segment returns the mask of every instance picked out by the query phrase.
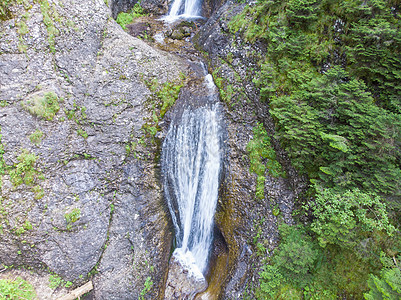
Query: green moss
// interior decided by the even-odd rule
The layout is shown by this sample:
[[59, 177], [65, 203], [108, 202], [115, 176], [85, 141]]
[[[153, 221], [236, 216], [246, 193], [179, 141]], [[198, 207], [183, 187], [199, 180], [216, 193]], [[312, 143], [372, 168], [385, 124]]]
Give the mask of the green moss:
[[52, 8], [47, 0], [40, 0], [40, 6], [43, 17], [43, 21], [46, 27], [48, 35], [48, 40], [50, 51], [55, 54], [55, 37], [59, 35], [59, 31], [56, 27], [54, 22], [53, 19], [59, 19], [57, 11], [53, 5]]
[[230, 52], [227, 56], [227, 62], [231, 64], [232, 64], [233, 60], [233, 54]]
[[62, 285], [63, 283], [63, 279], [59, 276], [55, 274], [51, 275], [50, 274], [49, 281], [49, 286], [51, 289], [55, 289]]
[[133, 20], [137, 18], [145, 15], [144, 12], [144, 11], [139, 2], [134, 5], [134, 6], [131, 10], [131, 11], [127, 13], [123, 12], [119, 13], [117, 17], [116, 21], [125, 31], [126, 29], [126, 25], [127, 25], [133, 22]]
[[163, 83], [160, 90], [156, 92], [156, 95], [160, 98], [162, 102], [162, 106], [160, 112], [160, 117], [163, 118], [165, 114], [172, 106], [178, 98], [179, 93], [183, 85], [183, 80], [184, 82], [185, 77], [183, 77], [181, 82], [177, 84], [170, 82]]
[[16, 3], [18, 1], [14, 0], [2, 0], [0, 3], [0, 20], [4, 21], [5, 20], [12, 18], [12, 13], [11, 15], [10, 7]]
[[35, 194], [34, 198], [38, 200], [39, 199], [43, 198], [44, 196], [44, 191], [42, 187], [38, 185], [37, 185], [33, 187], [32, 190]]
[[277, 177], [285, 175], [283, 171], [281, 166], [277, 160], [275, 151], [271, 145], [269, 136], [264, 128], [262, 123], [259, 123], [253, 130], [254, 135], [252, 140], [247, 144], [247, 149], [250, 160], [250, 171], [256, 173], [257, 177], [256, 195], [258, 199], [264, 199], [264, 189], [265, 175], [266, 169], [271, 176]]
[[24, 224], [20, 227], [15, 230], [15, 233], [18, 235], [24, 234], [25, 232], [33, 229], [33, 227], [31, 223], [27, 220], [26, 220]]
[[43, 97], [36, 97], [31, 100], [27, 101], [27, 102], [24, 106], [30, 113], [37, 116], [45, 119], [51, 121], [59, 110], [60, 109], [58, 96], [53, 92], [45, 93]]
[[17, 4], [23, 5], [25, 9], [29, 9], [31, 6], [31, 5], [28, 0], [3, 0], [1, 1], [0, 2], [0, 21], [4, 21], [13, 18], [14, 16], [11, 12], [11, 7]]
[[131, 142], [126, 146], [126, 153], [128, 154], [132, 152], [135, 152], [134, 149], [137, 145], [145, 143], [145, 137], [150, 139], [151, 143], [157, 146], [157, 142], [155, 137], [159, 129], [159, 122], [164, 116], [167, 111], [173, 106], [175, 102], [178, 98], [181, 88], [185, 84], [186, 80], [186, 76], [181, 72], [179, 79], [171, 82], [167, 82], [160, 84], [156, 79], [148, 80], [144, 80], [144, 82], [152, 93], [148, 100], [149, 109], [152, 111], [152, 116], [146, 120], [145, 124], [141, 127], [144, 134], [144, 138], [141, 138], [137, 143]]
[[19, 162], [9, 171], [11, 181], [14, 186], [18, 186], [22, 184], [33, 185], [39, 178], [40, 173], [35, 167], [36, 161], [38, 157], [33, 154], [28, 152], [28, 150], [23, 149], [21, 154], [17, 158]]
[[[4, 147], [4, 145], [2, 143], [2, 135], [0, 134], [0, 189], [2, 186], [2, 177], [5, 173], [6, 171], [6, 167], [7, 167], [5, 163], [4, 158], [3, 156], [5, 152]], [[0, 128], [0, 132], [1, 132], [1, 126]]]
[[36, 145], [40, 144], [42, 140], [43, 136], [43, 132], [38, 129], [36, 131], [29, 136], [31, 142]]
[[81, 136], [86, 139], [87, 137], [88, 139], [88, 135], [87, 133], [84, 129], [80, 128], [77, 129], [77, 133], [80, 137]]
[[144, 288], [141, 290], [139, 299], [142, 300], [146, 299], [145, 298], [145, 295], [150, 292], [153, 286], [153, 281], [152, 281], [150, 276], [148, 276], [145, 281], [144, 284]]
[[74, 223], [78, 221], [80, 219], [81, 215], [81, 211], [79, 208], [75, 208], [70, 212], [65, 214], [64, 216], [67, 224], [66, 226], [67, 230], [71, 230]]
[[73, 109], [69, 110], [65, 110], [66, 117], [70, 120], [74, 120], [77, 125], [78, 125], [77, 134], [82, 137], [86, 139], [88, 136], [87, 132], [82, 128], [82, 126], [87, 118], [87, 116], [86, 112], [87, 108], [84, 106], [78, 106], [75, 100], [74, 99], [73, 105]]
[[26, 35], [29, 31], [26, 23], [22, 20], [16, 24], [18, 28], [18, 30], [17, 30], [20, 35]]
[[18, 39], [18, 50], [22, 53], [26, 53], [27, 49], [27, 45], [25, 44], [23, 39], [22, 36], [19, 36]]
[[6, 299], [13, 300], [25, 299], [30, 300], [36, 299], [36, 294], [33, 286], [26, 281], [19, 277], [17, 277], [13, 280], [9, 279], [0, 279], [0, 300]]
[[278, 205], [275, 205], [272, 209], [272, 214], [277, 217], [280, 213], [280, 209]]

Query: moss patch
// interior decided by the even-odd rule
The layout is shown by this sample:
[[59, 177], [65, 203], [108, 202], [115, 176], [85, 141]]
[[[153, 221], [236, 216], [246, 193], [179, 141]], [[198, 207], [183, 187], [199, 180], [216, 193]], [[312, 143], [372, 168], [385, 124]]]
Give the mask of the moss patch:
[[47, 120], [51, 121], [59, 110], [60, 109], [59, 102], [61, 99], [53, 92], [46, 92], [43, 96], [39, 97], [35, 97], [31, 100], [29, 100], [22, 106], [28, 110], [31, 114]]

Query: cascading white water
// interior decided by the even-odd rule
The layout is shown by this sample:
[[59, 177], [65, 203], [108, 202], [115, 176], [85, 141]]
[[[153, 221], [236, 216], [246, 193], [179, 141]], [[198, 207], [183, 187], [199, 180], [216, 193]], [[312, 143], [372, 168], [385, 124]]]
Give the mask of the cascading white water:
[[174, 0], [174, 1], [171, 7], [169, 14], [163, 18], [165, 21], [169, 22], [173, 22], [178, 19], [192, 19], [201, 18], [201, 0]]
[[195, 276], [203, 279], [203, 274], [207, 268], [209, 253], [213, 237], [213, 219], [216, 207], [218, 195], [219, 176], [221, 161], [218, 114], [217, 103], [210, 107], [201, 107], [194, 110], [185, 109], [179, 123], [171, 125], [163, 145], [162, 154], [162, 163], [164, 178], [165, 195], [175, 228], [177, 247], [173, 254], [179, 262]]

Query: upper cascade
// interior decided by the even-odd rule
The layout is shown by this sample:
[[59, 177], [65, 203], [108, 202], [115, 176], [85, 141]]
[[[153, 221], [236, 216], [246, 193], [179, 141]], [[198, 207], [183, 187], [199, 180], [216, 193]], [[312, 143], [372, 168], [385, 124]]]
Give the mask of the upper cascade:
[[169, 23], [171, 23], [179, 19], [197, 19], [202, 18], [201, 13], [201, 9], [202, 1], [200, 0], [174, 0], [174, 1], [171, 7], [169, 14], [163, 18], [163, 20]]

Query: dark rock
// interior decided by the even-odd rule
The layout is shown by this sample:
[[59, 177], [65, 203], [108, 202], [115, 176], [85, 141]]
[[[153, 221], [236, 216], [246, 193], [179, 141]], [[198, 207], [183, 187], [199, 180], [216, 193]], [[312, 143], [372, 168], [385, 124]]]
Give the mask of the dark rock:
[[111, 0], [110, 7], [112, 12], [112, 16], [115, 20], [120, 12], [128, 12], [133, 8], [135, 4], [139, 2], [141, 6], [145, 12], [158, 15], [162, 15], [167, 14], [169, 9], [167, 0], [140, 0], [142, 1], [134, 0]]
[[127, 29], [129, 34], [135, 37], [139, 37], [137, 36], [143, 37], [149, 35], [150, 28], [148, 23], [144, 22], [138, 22], [140, 23], [135, 23], [127, 25], [126, 27]]
[[110, 5], [111, 10], [113, 19], [114, 18], [115, 20], [120, 12], [127, 12], [131, 9], [132, 9], [134, 5], [139, 1], [137, 0], [111, 0]]
[[167, 0], [143, 0], [141, 1], [141, 5], [145, 10], [145, 11], [158, 15], [164, 15], [168, 13], [169, 9], [169, 1]]

